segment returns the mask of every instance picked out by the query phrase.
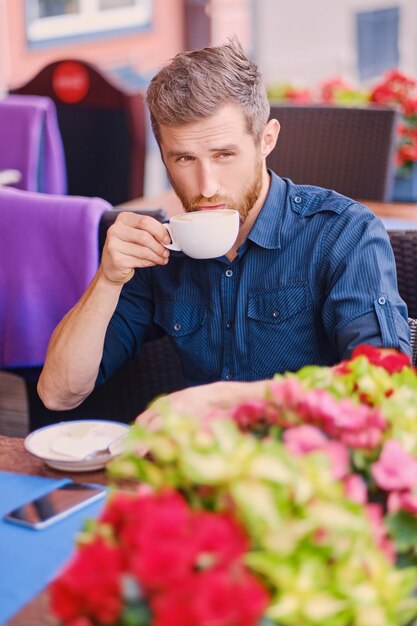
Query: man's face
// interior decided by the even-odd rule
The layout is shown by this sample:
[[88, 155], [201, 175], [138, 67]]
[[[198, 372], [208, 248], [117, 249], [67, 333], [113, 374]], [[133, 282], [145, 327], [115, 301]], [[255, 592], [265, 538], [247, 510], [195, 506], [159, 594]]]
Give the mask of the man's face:
[[182, 202], [186, 211], [232, 208], [238, 210], [243, 222], [260, 195], [263, 177], [263, 162], [253, 137], [247, 131], [244, 115], [240, 108], [234, 105], [227, 105], [212, 116], [199, 121], [179, 126], [161, 126], [161, 151], [171, 184]]

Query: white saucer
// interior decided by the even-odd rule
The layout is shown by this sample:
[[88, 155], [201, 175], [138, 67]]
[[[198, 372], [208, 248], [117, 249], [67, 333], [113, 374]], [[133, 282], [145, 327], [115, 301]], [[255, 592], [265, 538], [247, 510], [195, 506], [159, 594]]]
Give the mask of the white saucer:
[[[55, 469], [68, 472], [86, 472], [101, 469], [112, 459], [117, 455], [113, 453], [102, 454], [98, 457], [87, 459], [73, 459], [70, 454], [64, 454], [54, 450], [54, 442], [68, 437], [68, 441], [77, 449], [77, 442], [81, 448], [88, 441], [94, 451], [94, 436], [97, 435], [97, 441], [102, 441], [106, 438], [111, 441], [121, 436], [129, 430], [129, 425], [120, 422], [97, 420], [73, 420], [75, 421], [62, 422], [41, 428], [31, 433], [25, 438], [24, 443], [26, 450], [33, 455], [41, 459], [49, 466]], [[68, 446], [69, 451], [71, 446]]]

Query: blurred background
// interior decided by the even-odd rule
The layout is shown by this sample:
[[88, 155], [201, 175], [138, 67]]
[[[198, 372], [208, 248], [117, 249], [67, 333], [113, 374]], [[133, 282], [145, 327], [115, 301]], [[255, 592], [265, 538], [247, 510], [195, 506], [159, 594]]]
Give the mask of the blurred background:
[[[336, 77], [357, 90], [365, 89], [390, 69], [397, 68], [411, 75], [417, 75], [417, 0], [291, 0], [142, 0], [0, 0], [0, 96], [23, 85], [50, 63], [63, 59], [77, 59], [93, 64], [127, 90], [144, 90], [152, 76], [165, 61], [180, 51], [223, 42], [228, 36], [237, 35], [245, 49], [260, 65], [273, 98], [295, 93], [295, 99], [312, 98], [323, 82]], [[157, 193], [166, 183], [152, 137], [148, 136], [144, 189], [146, 193]], [[70, 75], [62, 79], [74, 83], [78, 77]]]
[[309, 86], [334, 74], [356, 81], [369, 81], [393, 66], [415, 74], [417, 70], [417, 4], [415, 0], [293, 0], [289, 3], [285, 0], [0, 0], [0, 87], [2, 91], [25, 82], [46, 64], [61, 57], [73, 56], [96, 63], [135, 85], [145, 83], [164, 61], [180, 50], [197, 48], [212, 43], [218, 43], [234, 33], [238, 36], [247, 52], [258, 61], [268, 82], [287, 81]]

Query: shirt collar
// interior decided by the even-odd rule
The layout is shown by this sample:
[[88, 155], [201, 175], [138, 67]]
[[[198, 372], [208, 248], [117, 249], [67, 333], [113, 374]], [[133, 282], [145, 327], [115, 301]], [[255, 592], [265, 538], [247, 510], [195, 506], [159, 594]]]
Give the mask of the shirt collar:
[[280, 243], [281, 227], [287, 195], [287, 186], [284, 180], [279, 177], [273, 172], [269, 170], [270, 178], [270, 187], [264, 204], [247, 238], [258, 245], [268, 249], [276, 249], [281, 247]]

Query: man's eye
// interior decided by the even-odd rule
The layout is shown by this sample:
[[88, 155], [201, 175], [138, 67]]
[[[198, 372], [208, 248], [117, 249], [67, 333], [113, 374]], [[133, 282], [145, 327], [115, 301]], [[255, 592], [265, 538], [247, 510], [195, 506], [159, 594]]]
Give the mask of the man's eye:
[[234, 153], [230, 152], [222, 152], [217, 155], [217, 158], [224, 159], [230, 158], [230, 157], [234, 156]]
[[187, 155], [182, 155], [184, 156], [180, 156], [175, 160], [180, 163], [184, 163], [192, 160], [192, 157]]

